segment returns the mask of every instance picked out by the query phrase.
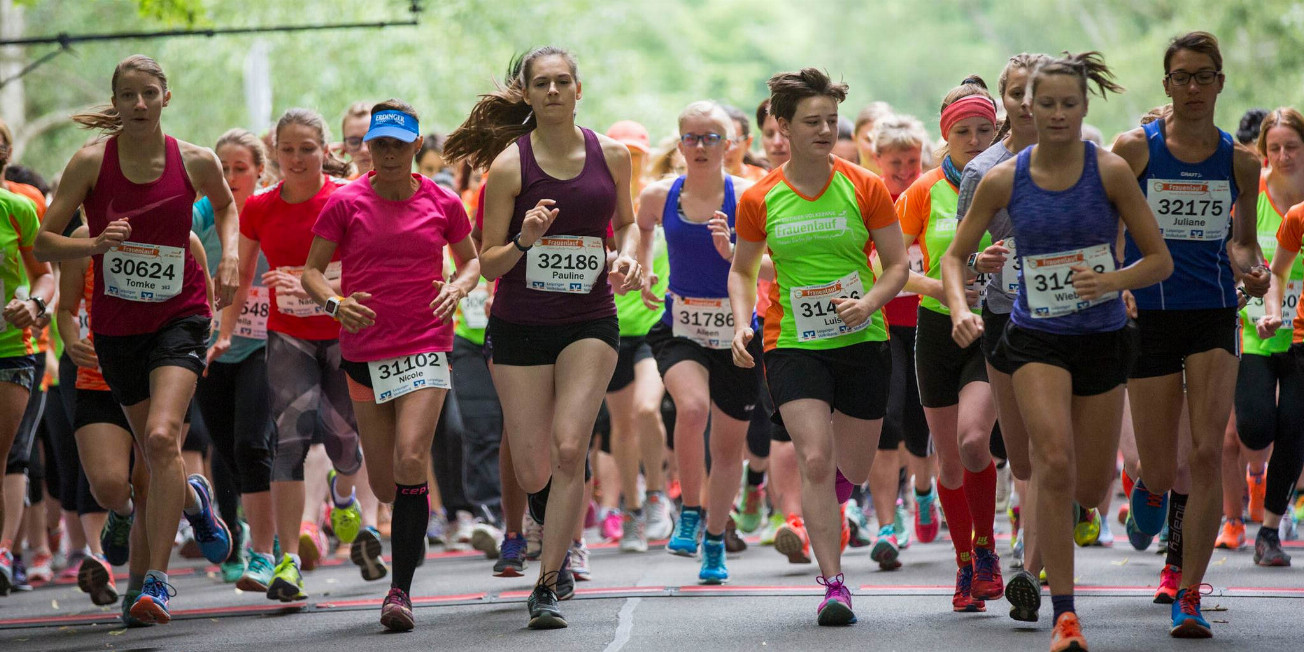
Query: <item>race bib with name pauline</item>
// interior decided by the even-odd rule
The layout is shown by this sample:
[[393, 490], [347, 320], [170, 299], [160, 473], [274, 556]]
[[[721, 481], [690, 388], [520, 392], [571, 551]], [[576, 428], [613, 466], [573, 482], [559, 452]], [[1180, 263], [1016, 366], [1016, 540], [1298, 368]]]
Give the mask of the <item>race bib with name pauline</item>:
[[860, 331], [869, 326], [870, 319], [855, 327], [848, 327], [837, 314], [833, 298], [860, 299], [865, 292], [858, 272], [853, 271], [846, 276], [826, 284], [797, 287], [790, 289], [790, 298], [798, 341], [803, 342], [831, 338]]
[[377, 405], [382, 404], [415, 391], [428, 388], [443, 389], [451, 389], [451, 376], [446, 354], [442, 352], [429, 352], [400, 356], [385, 360], [368, 362], [368, 366]]
[[1220, 241], [1226, 237], [1232, 205], [1230, 182], [1225, 180], [1180, 180], [1151, 178], [1147, 182], [1147, 201], [1157, 220], [1164, 239], [1195, 241]]
[[129, 301], [153, 303], [166, 301], [178, 295], [182, 289], [184, 273], [184, 250], [179, 247], [130, 242], [125, 242], [103, 254], [102, 266], [104, 278], [104, 291], [106, 295]]
[[1050, 318], [1064, 316], [1118, 298], [1119, 292], [1112, 292], [1088, 301], [1079, 297], [1072, 283], [1073, 267], [1085, 266], [1100, 274], [1115, 271], [1115, 258], [1107, 243], [1091, 247], [1058, 253], [1024, 257], [1024, 277], [1031, 316], [1035, 318]]
[[601, 238], [590, 236], [563, 236], [545, 236], [527, 252], [526, 287], [533, 290], [574, 294], [587, 294], [591, 291], [606, 263], [606, 250]]
[[[306, 296], [301, 297], [294, 294], [279, 291], [276, 296], [277, 310], [283, 314], [298, 317], [327, 316], [325, 309], [316, 304], [312, 299]], [[328, 264], [324, 274], [327, 281], [336, 282], [341, 278], [341, 268], [339, 260]], [[292, 274], [297, 279], [301, 279], [304, 271], [303, 266], [285, 266], [277, 269]]]
[[672, 331], [674, 336], [688, 339], [706, 348], [715, 349], [730, 349], [734, 331], [734, 321], [729, 298], [710, 298], [682, 297], [671, 294], [673, 303]]

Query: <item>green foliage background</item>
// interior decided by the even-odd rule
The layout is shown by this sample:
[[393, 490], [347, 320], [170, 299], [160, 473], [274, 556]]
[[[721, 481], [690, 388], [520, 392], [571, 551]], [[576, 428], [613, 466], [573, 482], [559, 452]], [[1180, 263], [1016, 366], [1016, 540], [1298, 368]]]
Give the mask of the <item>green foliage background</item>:
[[[269, 44], [275, 115], [292, 106], [316, 107], [333, 126], [351, 101], [402, 97], [417, 106], [427, 129], [449, 130], [459, 124], [478, 94], [489, 90], [513, 53], [540, 44], [564, 45], [578, 55], [585, 94], [579, 109], [581, 123], [599, 129], [622, 117], [640, 120], [659, 138], [671, 134], [679, 108], [696, 99], [713, 98], [737, 105], [749, 113], [765, 95], [764, 81], [774, 72], [813, 64], [850, 83], [851, 94], [842, 111], [850, 116], [871, 100], [882, 100], [921, 119], [936, 137], [937, 106], [944, 93], [969, 73], [981, 74], [993, 88], [1007, 56], [1022, 51], [1101, 50], [1129, 92], [1092, 105], [1088, 120], [1102, 128], [1108, 138], [1132, 126], [1147, 108], [1165, 102], [1161, 85], [1163, 48], [1171, 36], [1192, 29], [1212, 30], [1222, 40], [1228, 83], [1219, 106], [1218, 123], [1233, 131], [1241, 113], [1252, 106], [1300, 105], [1304, 82], [1304, 5], [1281, 0], [936, 0], [916, 2], [885, 0], [776, 1], [760, 0], [425, 0], [420, 27], [206, 38], [198, 37], [83, 44], [26, 77], [27, 119], [106, 101], [113, 64], [128, 54], [142, 52], [158, 58], [169, 75], [174, 99], [163, 116], [167, 132], [196, 143], [210, 143], [229, 126], [247, 126], [243, 77], [245, 55], [257, 38]], [[18, 0], [26, 9], [26, 35], [384, 20], [405, 19], [408, 0]], [[57, 171], [87, 135], [68, 124], [42, 134], [27, 149], [22, 161], [48, 175]], [[46, 46], [26, 49], [30, 59], [49, 51]]]

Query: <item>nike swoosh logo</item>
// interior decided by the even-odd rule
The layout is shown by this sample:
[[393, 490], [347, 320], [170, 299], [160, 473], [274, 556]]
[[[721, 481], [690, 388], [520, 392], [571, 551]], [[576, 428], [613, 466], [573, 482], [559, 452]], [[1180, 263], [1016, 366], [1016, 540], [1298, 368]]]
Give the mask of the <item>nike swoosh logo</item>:
[[118, 211], [115, 207], [116, 201], [118, 197], [114, 196], [106, 210], [106, 217], [109, 222], [121, 219], [128, 219], [147, 212], [164, 204], [176, 200], [176, 196], [160, 200], [147, 205], [124, 212]]

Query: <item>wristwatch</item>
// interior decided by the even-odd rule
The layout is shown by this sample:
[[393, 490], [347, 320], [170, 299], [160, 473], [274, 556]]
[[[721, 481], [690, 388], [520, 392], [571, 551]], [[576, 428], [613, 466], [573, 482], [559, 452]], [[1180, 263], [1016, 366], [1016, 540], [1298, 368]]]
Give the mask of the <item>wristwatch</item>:
[[520, 242], [520, 233], [519, 233], [511, 239], [513, 244], [520, 252], [527, 252], [531, 249], [533, 245], [529, 246], [523, 246]]
[[47, 312], [47, 305], [44, 299], [39, 296], [31, 296], [30, 300], [34, 302], [38, 309], [37, 318], [44, 316]]
[[968, 268], [976, 272], [977, 270], [976, 265], [980, 255], [980, 253], [976, 252], [969, 255], [966, 263]]
[[343, 297], [336, 296], [328, 299], [325, 304], [324, 308], [330, 317], [336, 317]]

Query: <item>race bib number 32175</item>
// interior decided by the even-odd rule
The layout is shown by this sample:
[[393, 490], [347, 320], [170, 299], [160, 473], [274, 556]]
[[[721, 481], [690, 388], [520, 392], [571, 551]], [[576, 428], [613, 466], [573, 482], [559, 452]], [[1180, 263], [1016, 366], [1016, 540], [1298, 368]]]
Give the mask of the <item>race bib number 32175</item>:
[[1222, 240], [1226, 236], [1232, 205], [1230, 182], [1225, 180], [1177, 180], [1152, 178], [1147, 181], [1147, 201], [1156, 218], [1164, 239], [1202, 241]]

